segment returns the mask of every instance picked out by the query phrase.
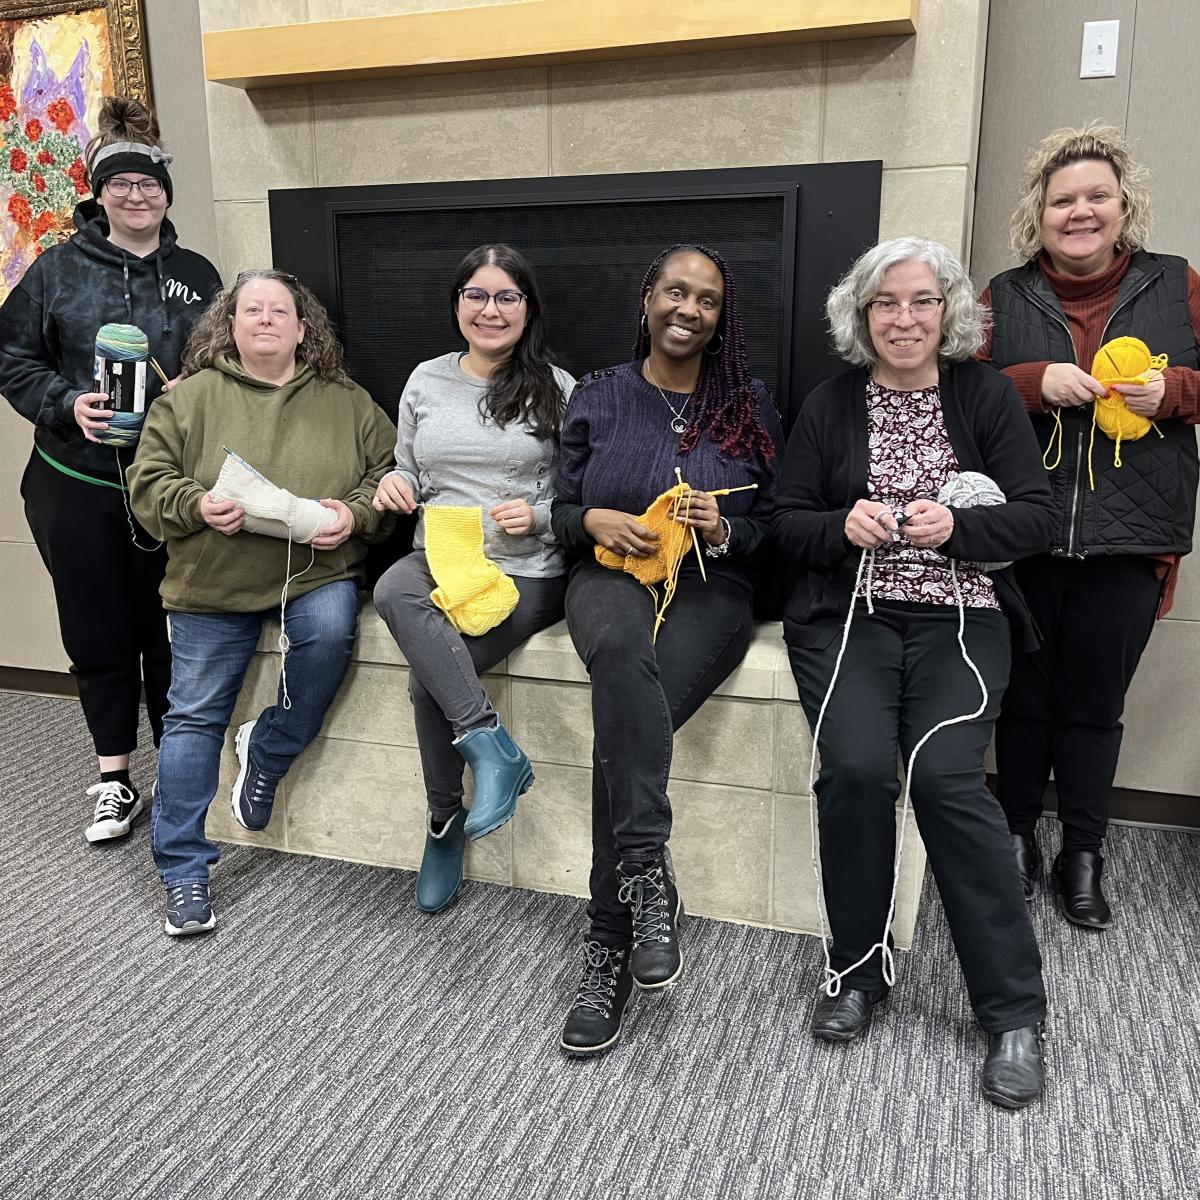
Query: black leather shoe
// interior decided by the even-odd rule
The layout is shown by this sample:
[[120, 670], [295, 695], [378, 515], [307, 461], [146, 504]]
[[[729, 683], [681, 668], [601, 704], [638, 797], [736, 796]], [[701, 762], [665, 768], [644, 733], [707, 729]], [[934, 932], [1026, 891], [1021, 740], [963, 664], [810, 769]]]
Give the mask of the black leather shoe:
[[620, 1039], [625, 1013], [632, 997], [633, 983], [629, 965], [629, 947], [613, 948], [589, 939], [584, 946], [584, 969], [575, 1000], [565, 1022], [560, 1042], [561, 1049], [570, 1056], [580, 1057], [598, 1055], [612, 1048]]
[[1036, 885], [1044, 873], [1044, 862], [1034, 834], [1010, 834], [1013, 849], [1021, 877], [1025, 902], [1033, 902]]
[[987, 1053], [981, 1075], [981, 1090], [985, 1098], [994, 1104], [1007, 1109], [1017, 1109], [1025, 1107], [1040, 1099], [1043, 1093], [1045, 1079], [1043, 1045], [1043, 1028], [1041, 1023], [1002, 1033], [989, 1035]]
[[683, 976], [684, 964], [678, 931], [683, 914], [683, 905], [678, 893], [669, 852], [664, 848], [663, 856], [649, 863], [618, 864], [619, 901], [631, 908], [633, 937], [630, 965], [634, 983], [641, 990], [659, 990], [675, 983]]
[[1082, 927], [1097, 930], [1106, 930], [1111, 922], [1111, 910], [1101, 890], [1101, 877], [1104, 859], [1100, 853], [1089, 851], [1073, 851], [1059, 854], [1052, 869], [1051, 880], [1060, 910], [1067, 920]]
[[872, 1009], [887, 997], [887, 988], [874, 995], [863, 990], [843, 987], [837, 996], [830, 997], [823, 989], [815, 1005], [810, 1024], [812, 1035], [819, 1040], [840, 1042], [853, 1040], [863, 1034], [869, 1025]]

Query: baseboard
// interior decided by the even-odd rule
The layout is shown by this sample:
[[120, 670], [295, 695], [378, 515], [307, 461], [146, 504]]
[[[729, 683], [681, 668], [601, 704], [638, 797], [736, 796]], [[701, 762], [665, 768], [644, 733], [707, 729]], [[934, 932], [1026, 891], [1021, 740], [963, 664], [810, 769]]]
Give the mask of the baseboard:
[[[1111, 820], [1118, 823], [1189, 831], [1200, 830], [1200, 797], [1188, 795], [1163, 793], [1114, 787], [1110, 798], [1109, 815]], [[1042, 809], [1045, 815], [1057, 815], [1057, 798], [1054, 783], [1050, 782], [1047, 787]], [[988, 782], [994, 791], [995, 777], [989, 774]]]
[[65, 698], [78, 698], [76, 679], [70, 673], [17, 668], [0, 665], [0, 691]]

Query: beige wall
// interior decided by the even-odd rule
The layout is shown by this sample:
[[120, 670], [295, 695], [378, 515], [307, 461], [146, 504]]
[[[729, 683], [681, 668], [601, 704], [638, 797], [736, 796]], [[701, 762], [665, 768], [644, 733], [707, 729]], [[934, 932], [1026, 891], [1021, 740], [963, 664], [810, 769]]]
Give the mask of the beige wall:
[[[1185, 256], [1200, 268], [1200, 162], [1192, 148], [1200, 121], [1200, 92], [1194, 86], [1194, 48], [1200, 41], [1200, 6], [1193, 0], [1070, 0], [1052, 5], [1036, 0], [1007, 0], [991, 5], [971, 271], [979, 286], [1014, 263], [1007, 245], [1008, 224], [1025, 162], [1037, 141], [1052, 129], [1100, 117], [1124, 129], [1136, 157], [1150, 167], [1157, 220], [1149, 248]], [[1200, 741], [1181, 736], [1162, 715], [1200, 697], [1200, 564], [1194, 555], [1184, 561], [1175, 609], [1156, 629], [1128, 699], [1124, 747], [1116, 783], [1127, 787], [1200, 796]], [[1084, 81], [1078, 78], [1083, 21], [1091, 19], [1120, 19], [1117, 77]]]

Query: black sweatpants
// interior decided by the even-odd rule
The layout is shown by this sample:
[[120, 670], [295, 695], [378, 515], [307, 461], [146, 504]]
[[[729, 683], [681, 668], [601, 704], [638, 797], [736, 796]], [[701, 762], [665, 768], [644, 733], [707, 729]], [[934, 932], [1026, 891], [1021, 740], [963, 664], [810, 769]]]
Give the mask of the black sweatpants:
[[[143, 678], [149, 718], [156, 747], [160, 741], [170, 679], [170, 653], [165, 616], [158, 591], [168, 562], [165, 549], [146, 551], [135, 548], [122, 492], [73, 478], [50, 466], [35, 449], [20, 484], [27, 520], [42, 558], [52, 578], [62, 641], [78, 684], [82, 707], [98, 756], [118, 756], [136, 749]], [[138, 543], [153, 548], [157, 543], [134, 519]]]
[[1017, 563], [1016, 575], [1043, 638], [1037, 652], [1016, 657], [996, 732], [998, 795], [1013, 833], [1030, 834], [1041, 814], [1044, 794], [1053, 768], [1065, 851], [1100, 850], [1107, 828], [1109, 800], [1120, 750], [1125, 696], [1152, 631], [1161, 591], [1154, 560], [1145, 556], [1103, 556], [1080, 560], [1041, 555]]
[[[873, 616], [861, 608], [855, 614], [843, 663], [821, 728], [818, 797], [819, 834], [825, 900], [833, 937], [832, 968], [844, 972], [883, 936], [892, 884], [896, 829], [895, 806], [900, 793], [897, 753], [907, 762], [915, 744], [938, 722], [975, 710], [981, 699], [978, 683], [963, 660], [957, 642], [957, 608], [927, 604], [896, 606], [877, 604]], [[967, 609], [965, 642], [988, 688], [988, 703], [982, 717], [938, 731], [921, 749], [912, 774], [912, 802], [977, 1019], [987, 1033], [1002, 1032], [1040, 1022], [1046, 1010], [1040, 958], [1003, 814], [985, 783], [984, 756], [1008, 677], [1010, 648], [1007, 619], [997, 610]], [[814, 728], [832, 675], [841, 636], [821, 650], [789, 646], [789, 654], [804, 711]], [[884, 985], [880, 952], [845, 977], [843, 986], [876, 992]]]

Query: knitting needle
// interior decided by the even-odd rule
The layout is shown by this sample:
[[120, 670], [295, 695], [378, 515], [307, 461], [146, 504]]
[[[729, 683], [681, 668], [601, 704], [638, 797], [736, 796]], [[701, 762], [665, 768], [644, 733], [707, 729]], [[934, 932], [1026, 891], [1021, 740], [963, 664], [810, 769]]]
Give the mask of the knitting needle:
[[757, 489], [759, 485], [755, 483], [736, 487], [720, 489], [709, 491], [708, 494], [712, 496], [723, 496], [747, 490], [752, 490]]
[[170, 381], [161, 367], [155, 358], [151, 356], [148, 361], [152, 368], [160, 378], [164, 385], [170, 387]]
[[[696, 556], [703, 582], [707, 582], [705, 567], [697, 533], [695, 527], [689, 526]], [[689, 489], [685, 494], [685, 498], [689, 496], [691, 490], [690, 485], [685, 484], [682, 478], [681, 469], [676, 466], [675, 471], [679, 485]], [[690, 513], [690, 499], [685, 507], [685, 519]]]

